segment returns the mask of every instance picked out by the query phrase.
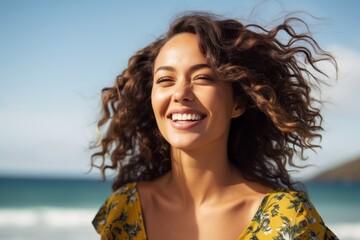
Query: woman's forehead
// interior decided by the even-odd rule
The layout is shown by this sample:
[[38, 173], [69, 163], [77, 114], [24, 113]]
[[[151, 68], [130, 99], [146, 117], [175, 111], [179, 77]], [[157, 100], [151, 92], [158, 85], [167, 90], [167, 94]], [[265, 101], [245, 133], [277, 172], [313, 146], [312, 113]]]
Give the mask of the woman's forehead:
[[200, 64], [205, 64], [207, 63], [206, 59], [199, 46], [199, 39], [196, 34], [188, 33], [181, 33], [176, 35], [169, 40], [164, 45], [160, 50], [158, 55], [155, 60], [154, 68], [155, 72], [157, 68], [163, 66], [189, 65]]

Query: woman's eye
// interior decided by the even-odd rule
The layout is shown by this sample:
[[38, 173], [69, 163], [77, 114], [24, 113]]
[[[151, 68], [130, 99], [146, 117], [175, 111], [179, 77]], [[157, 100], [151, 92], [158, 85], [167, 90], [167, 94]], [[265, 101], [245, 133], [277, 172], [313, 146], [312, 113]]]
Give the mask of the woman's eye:
[[156, 84], [169, 84], [173, 82], [173, 79], [168, 77], [163, 77], [159, 78], [157, 81], [156, 79]]
[[201, 81], [214, 81], [214, 78], [212, 76], [206, 75], [198, 75], [194, 77], [194, 80]]

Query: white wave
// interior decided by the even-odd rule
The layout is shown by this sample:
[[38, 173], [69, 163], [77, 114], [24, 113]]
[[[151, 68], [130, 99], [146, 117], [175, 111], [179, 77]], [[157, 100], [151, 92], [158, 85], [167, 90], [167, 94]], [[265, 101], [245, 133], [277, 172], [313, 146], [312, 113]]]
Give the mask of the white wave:
[[37, 209], [0, 209], [0, 228], [5, 227], [34, 227], [39, 226], [48, 227], [67, 228], [71, 228], [91, 225], [91, 222], [96, 213], [96, 209], [92, 210], [88, 209], [80, 209], [58, 208], [39, 208]]

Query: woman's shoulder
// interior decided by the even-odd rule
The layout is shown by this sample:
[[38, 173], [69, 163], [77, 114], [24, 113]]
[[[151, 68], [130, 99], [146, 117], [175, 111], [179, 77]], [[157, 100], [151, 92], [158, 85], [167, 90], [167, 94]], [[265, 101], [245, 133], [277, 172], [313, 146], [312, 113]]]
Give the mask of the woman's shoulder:
[[105, 202], [100, 208], [95, 217], [92, 223], [96, 230], [99, 234], [107, 239], [106, 236], [109, 234], [117, 234], [118, 238], [123, 235], [135, 237], [137, 235], [141, 235], [143, 224], [141, 209], [137, 189], [137, 183], [128, 183], [124, 185], [112, 193]]
[[247, 236], [257, 237], [260, 239], [266, 237], [271, 237], [275, 239], [317, 239], [337, 239], [335, 235], [327, 228], [321, 217], [305, 193], [286, 189], [284, 188], [280, 188], [271, 191], [267, 194], [265, 196], [260, 206], [247, 230]]
[[110, 203], [116, 203], [121, 205], [124, 204], [128, 204], [132, 202], [135, 202], [136, 198], [137, 187], [137, 183], [136, 182], [133, 182], [125, 184], [116, 190], [108, 197], [107, 202]]
[[[278, 205], [287, 209], [290, 209], [295, 211], [296, 212], [301, 212], [306, 208], [310, 210], [314, 208], [308, 197], [306, 193], [298, 191], [291, 190], [284, 188], [279, 188], [271, 190], [267, 193], [263, 201], [264, 207], [270, 207], [276, 205]], [[300, 209], [298, 208], [303, 207]]]
[[127, 183], [122, 186], [116, 190], [107, 198], [105, 202], [100, 209], [101, 210], [102, 208], [105, 212], [106, 210], [106, 215], [109, 215], [120, 211], [124, 208], [131, 206], [132, 204], [136, 202], [137, 198], [136, 191], [137, 193], [137, 184], [135, 183]]
[[283, 188], [279, 188], [268, 193], [265, 197], [263, 201], [262, 210], [265, 214], [263, 215], [273, 220], [275, 224], [277, 220], [282, 224], [288, 225], [297, 224], [299, 228], [303, 225], [318, 223], [324, 225], [322, 219], [313, 205], [309, 199], [307, 194], [303, 192], [296, 191]]

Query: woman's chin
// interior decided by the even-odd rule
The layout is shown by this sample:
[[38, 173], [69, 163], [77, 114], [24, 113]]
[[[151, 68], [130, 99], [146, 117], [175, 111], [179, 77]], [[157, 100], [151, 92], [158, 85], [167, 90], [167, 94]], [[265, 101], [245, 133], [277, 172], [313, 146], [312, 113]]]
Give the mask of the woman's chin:
[[183, 136], [181, 137], [171, 138], [167, 140], [173, 149], [177, 149], [185, 151], [188, 150], [197, 150], [195, 149], [199, 147], [199, 139], [193, 139], [190, 137]]

